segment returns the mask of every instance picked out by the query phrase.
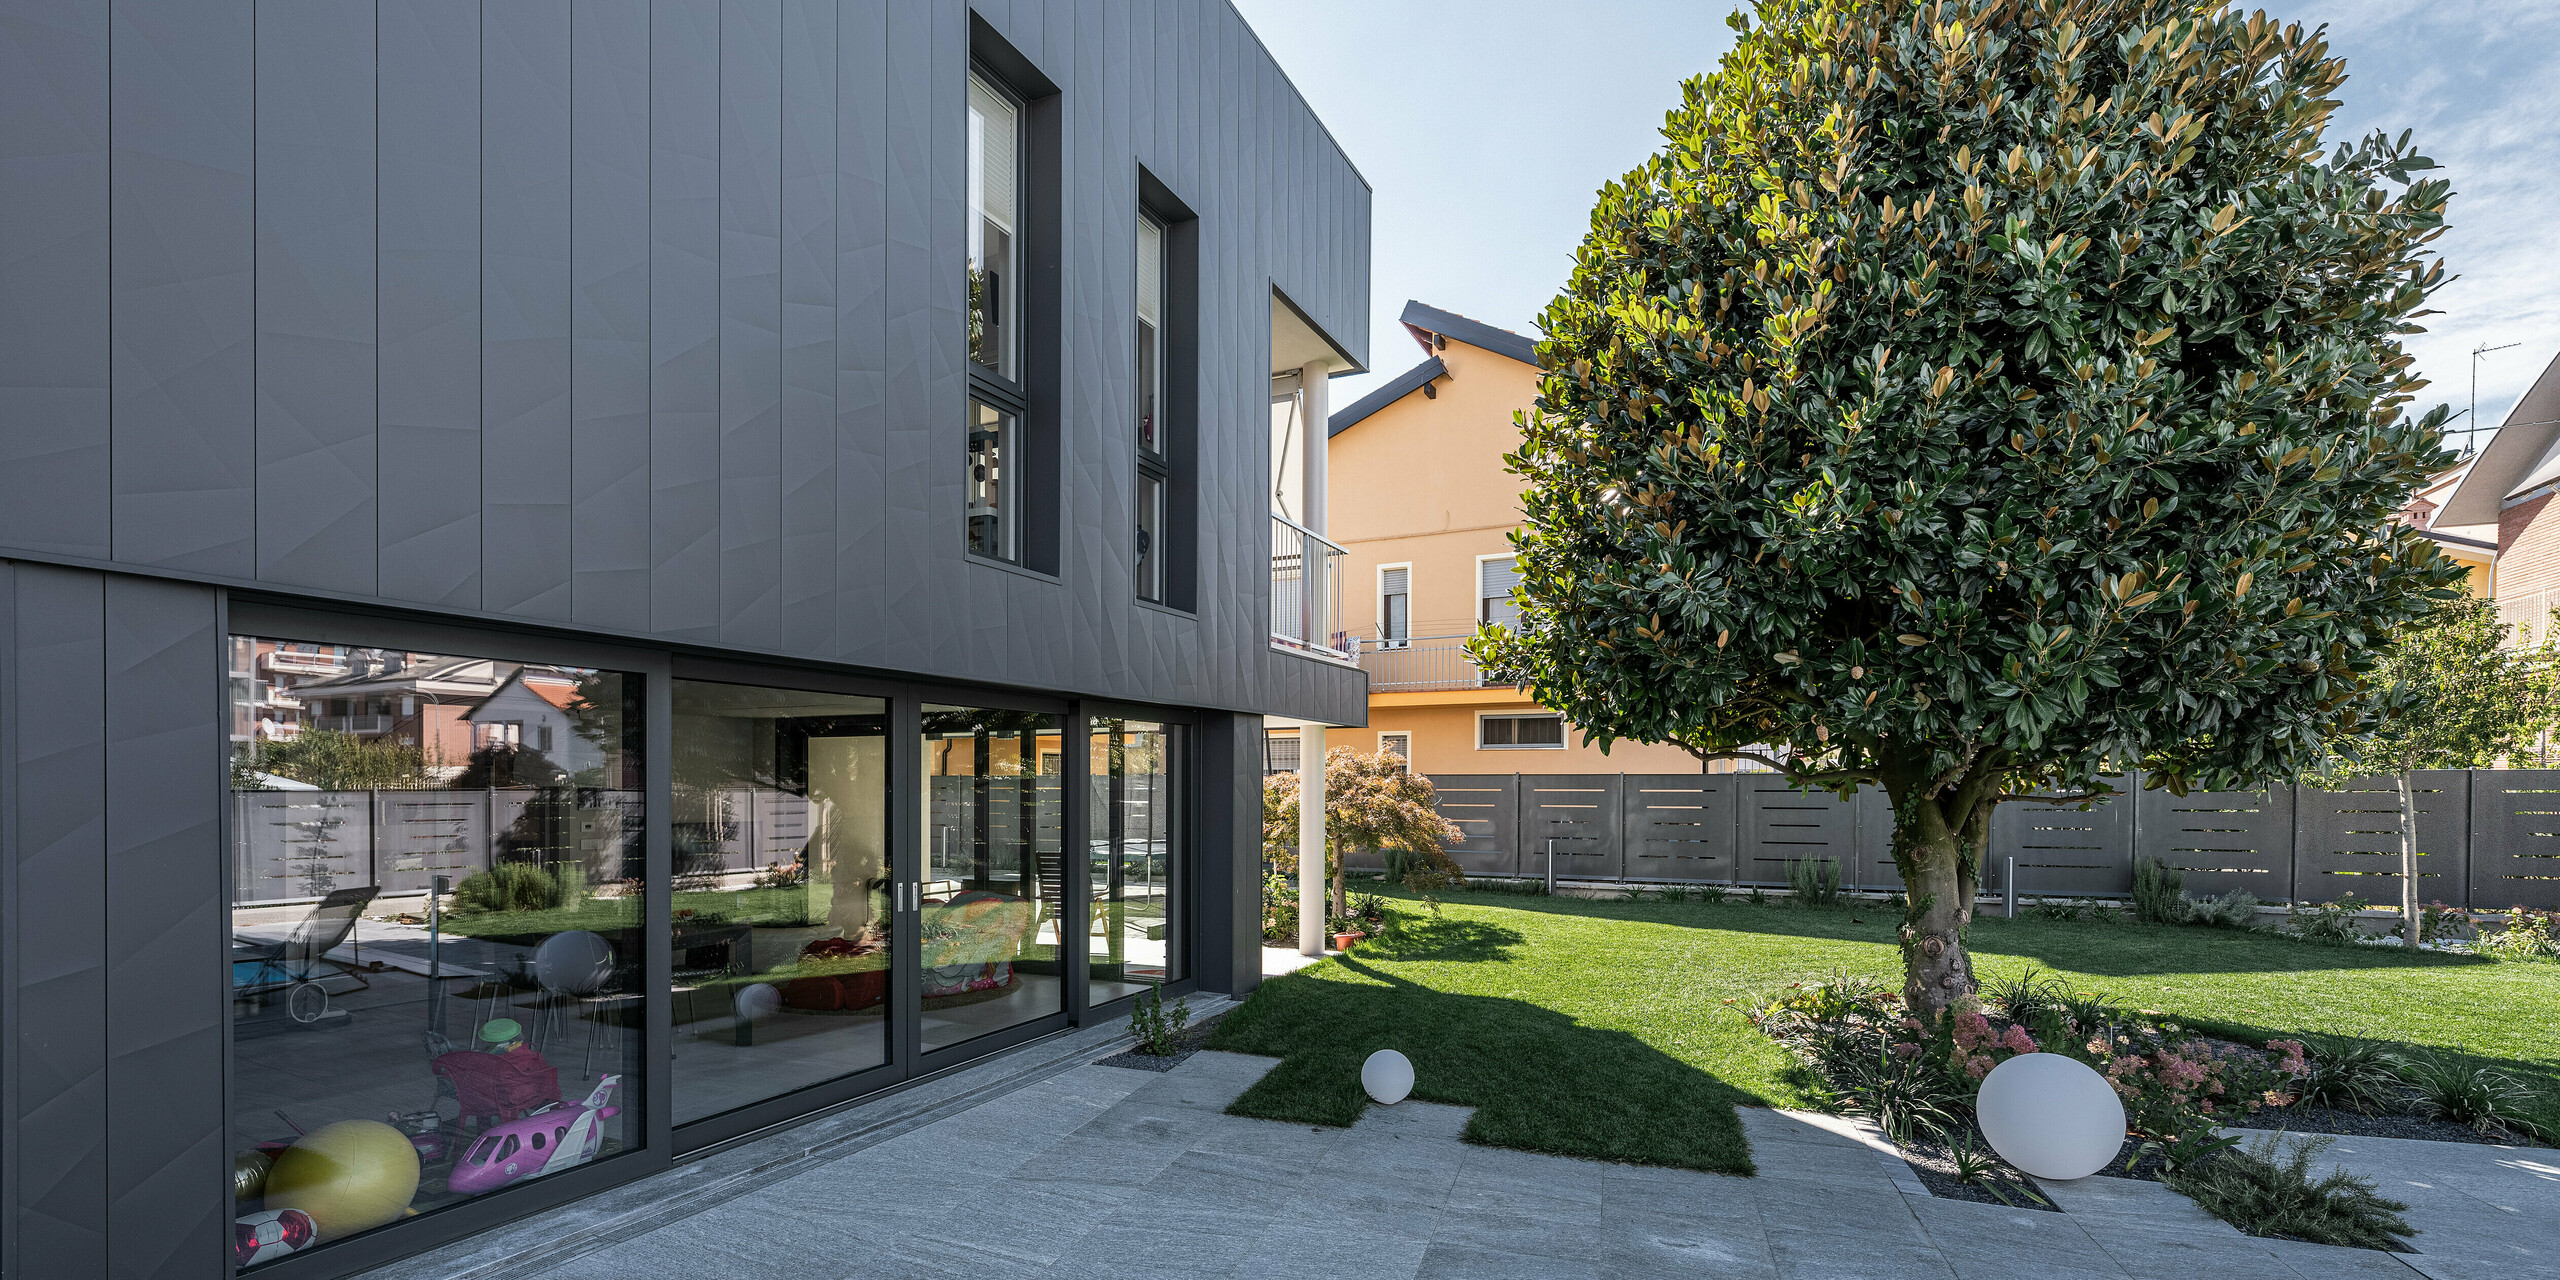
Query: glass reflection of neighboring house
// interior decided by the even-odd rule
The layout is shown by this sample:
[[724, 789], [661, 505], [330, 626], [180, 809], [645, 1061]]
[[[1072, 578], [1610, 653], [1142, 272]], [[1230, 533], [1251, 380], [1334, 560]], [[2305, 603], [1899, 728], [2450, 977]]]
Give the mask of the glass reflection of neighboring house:
[[535, 747], [572, 772], [579, 766], [557, 752], [568, 752], [588, 765], [597, 763], [593, 747], [580, 745], [567, 706], [577, 693], [574, 677], [540, 668], [484, 659], [443, 657], [373, 649], [353, 649], [343, 658], [344, 675], [291, 687], [290, 697], [297, 705], [290, 732], [259, 731], [263, 738], [289, 737], [305, 729], [340, 732], [365, 740], [387, 739], [419, 750], [431, 777], [458, 774], [477, 748], [502, 743]]
[[532, 749], [574, 777], [604, 764], [604, 751], [579, 733], [574, 705], [580, 692], [576, 677], [547, 668], [522, 666], [461, 717], [470, 732], [471, 748], [506, 745]]

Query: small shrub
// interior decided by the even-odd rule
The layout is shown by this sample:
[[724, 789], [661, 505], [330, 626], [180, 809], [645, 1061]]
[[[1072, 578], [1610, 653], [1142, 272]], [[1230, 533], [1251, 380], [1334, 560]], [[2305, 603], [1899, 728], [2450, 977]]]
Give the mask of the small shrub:
[[2130, 1016], [2122, 1006], [2102, 993], [2082, 992], [2061, 997], [2059, 1002], [2062, 1013], [2070, 1021], [2078, 1036], [2084, 1039], [2111, 1037], [2114, 1032], [2129, 1021]]
[[1827, 859], [1799, 859], [1790, 862], [1788, 867], [1790, 884], [1797, 905], [1811, 907], [1831, 907], [1841, 904], [1842, 871], [1838, 860]]
[[2357, 921], [2357, 914], [2366, 905], [2351, 895], [2337, 902], [2318, 904], [2300, 904], [2291, 908], [2282, 932], [2298, 940], [2319, 945], [2350, 946], [2358, 943], [2366, 936]]
[[2051, 1015], [2059, 1014], [2067, 994], [2064, 983], [2050, 975], [2039, 977], [2035, 969], [2031, 968], [2016, 979], [1995, 979], [1981, 983], [1980, 992], [1983, 1003], [2011, 1021], [2030, 1026]]
[[1696, 891], [1700, 901], [1710, 904], [1722, 904], [1728, 895], [1728, 887], [1720, 885], [1706, 885], [1698, 887]]
[[1155, 1056], [1171, 1056], [1179, 1050], [1179, 1038], [1190, 1017], [1188, 1004], [1177, 1004], [1168, 1011], [1161, 997], [1162, 982], [1158, 981], [1134, 1003], [1131, 1018], [1131, 1029], [1137, 1040], [1136, 1051]]
[[1940, 1067], [1927, 1061], [1916, 1045], [1878, 1045], [1872, 1054], [1844, 1060], [1834, 1082], [1850, 1110], [1869, 1116], [1896, 1144], [1907, 1144], [1917, 1135], [1943, 1136], [1955, 1126], [1957, 1114], [1967, 1106], [1963, 1097], [1950, 1083]]
[[2246, 929], [2255, 927], [2259, 900], [2246, 890], [2234, 889], [2217, 898], [2191, 901], [2187, 905], [2187, 923], [2207, 927]]
[[2306, 1104], [2367, 1114], [2394, 1110], [2400, 1097], [2390, 1053], [2381, 1045], [2369, 1040], [2328, 1041], [2309, 1046], [2305, 1055], [2309, 1070], [2300, 1087], [2301, 1100]]
[[2287, 1139], [2280, 1130], [2246, 1148], [2226, 1151], [2217, 1158], [2164, 1173], [2162, 1180], [2217, 1217], [2254, 1236], [2295, 1238], [2328, 1245], [2401, 1250], [2415, 1230], [2400, 1216], [2409, 1206], [2379, 1195], [2374, 1183], [2337, 1168], [2315, 1179], [2310, 1163], [2335, 1140], [2327, 1137]]
[[1471, 881], [1469, 887], [1483, 891], [1528, 896], [1545, 896], [1547, 892], [1543, 881], [1514, 879], [1498, 880], [1487, 879]]
[[2185, 922], [2189, 905], [2182, 892], [2183, 871], [2156, 858], [2138, 858], [2133, 865], [2132, 901], [2136, 920], [2149, 924], [2180, 924]]
[[2475, 947], [2480, 954], [2504, 960], [2546, 960], [2560, 958], [2560, 911], [2537, 912], [2519, 905], [2510, 909], [2505, 927], [2496, 931], [2482, 930]]
[[563, 904], [560, 880], [542, 866], [532, 863], [502, 862], [466, 877], [453, 887], [454, 911], [465, 914], [553, 910]]
[[2472, 932], [2473, 922], [2467, 912], [2436, 900], [2422, 908], [2420, 937], [2423, 941], [2441, 943], [2460, 940]]
[[2011, 1189], [2019, 1190], [2037, 1203], [2047, 1203], [2041, 1195], [2012, 1180], [1995, 1155], [1976, 1143], [1968, 1133], [1947, 1145], [1947, 1153], [1954, 1177], [1960, 1184], [1977, 1187], [2005, 1205], [2016, 1206], [2007, 1193]]
[[1753, 906], [1766, 906], [1770, 900], [1761, 887], [1755, 885], [1750, 888], [1746, 901]]
[[2509, 1074], [2449, 1055], [2428, 1053], [2403, 1055], [2390, 1059], [2390, 1071], [2414, 1093], [2413, 1102], [2422, 1114], [2469, 1126], [2484, 1134], [2500, 1128], [2530, 1132], [2537, 1128], [2531, 1113], [2537, 1099], [2531, 1089]]

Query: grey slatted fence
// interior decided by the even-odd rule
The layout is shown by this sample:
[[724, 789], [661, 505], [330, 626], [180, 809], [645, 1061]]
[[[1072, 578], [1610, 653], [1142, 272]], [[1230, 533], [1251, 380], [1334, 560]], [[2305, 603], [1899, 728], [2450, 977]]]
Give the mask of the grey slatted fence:
[[1519, 796], [1521, 856], [1519, 864], [1523, 874], [1546, 875], [1547, 859], [1552, 855], [1557, 878], [1618, 880], [1625, 878], [1624, 825], [1621, 796], [1625, 775], [1521, 775]]
[[[1790, 862], [1837, 858], [1845, 885], [1873, 891], [1901, 887], [1891, 856], [1892, 814], [1881, 792], [1863, 787], [1852, 800], [1791, 788], [1775, 773], [1707, 775], [1434, 775], [1439, 810], [1465, 833], [1449, 850], [1469, 875], [1536, 878], [1545, 875], [1547, 840], [1555, 840], [1557, 877], [1575, 881], [1785, 886]], [[1997, 894], [2012, 858], [2022, 896], [2119, 897], [2129, 894], [2135, 858], [2151, 856], [2181, 869], [2189, 892], [2203, 896], [2241, 888], [2266, 901], [2330, 901], [2349, 895], [2387, 904], [2399, 897], [2394, 783], [2389, 778], [2353, 780], [2331, 791], [2304, 785], [2234, 793], [2143, 790], [2137, 774], [2109, 779], [2121, 794], [2089, 806], [2010, 801], [1997, 811], [1981, 887]], [[2492, 910], [2514, 905], [2560, 908], [2560, 770], [2429, 771], [2416, 776], [2421, 900]], [[1375, 867], [1375, 855], [1354, 855], [1353, 865]]]
[[2560, 908], [2560, 770], [2475, 771], [2473, 775], [2466, 906], [2492, 910], [2518, 905], [2543, 909]]
[[1621, 795], [1625, 876], [1629, 880], [1674, 882], [1729, 881], [1734, 877], [1735, 815], [1738, 775], [1624, 775]]

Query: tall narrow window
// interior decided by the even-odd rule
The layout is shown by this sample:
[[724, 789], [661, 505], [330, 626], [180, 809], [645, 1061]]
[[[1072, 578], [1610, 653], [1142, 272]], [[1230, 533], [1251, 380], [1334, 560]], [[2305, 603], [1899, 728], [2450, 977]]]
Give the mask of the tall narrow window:
[[1382, 648], [1404, 648], [1409, 642], [1409, 588], [1410, 566], [1393, 566], [1380, 569], [1379, 636]]
[[1511, 597], [1517, 582], [1516, 557], [1507, 555], [1479, 559], [1479, 623], [1508, 627], [1516, 626], [1519, 610]]
[[1142, 214], [1138, 222], [1136, 288], [1135, 432], [1137, 447], [1134, 571], [1137, 596], [1158, 603], [1165, 599], [1165, 494], [1168, 486], [1167, 431], [1162, 415], [1167, 401], [1165, 390], [1164, 291], [1167, 239], [1161, 226]]
[[975, 361], [1005, 379], [1017, 379], [1018, 248], [1017, 241], [1022, 116], [1014, 100], [973, 73], [969, 82], [967, 193], [969, 208], [968, 250], [970, 354]]
[[986, 403], [972, 399], [966, 474], [968, 550], [973, 554], [1010, 562], [1019, 560], [1019, 535], [1014, 494], [1019, 491], [1008, 472], [1015, 458], [1016, 417]]

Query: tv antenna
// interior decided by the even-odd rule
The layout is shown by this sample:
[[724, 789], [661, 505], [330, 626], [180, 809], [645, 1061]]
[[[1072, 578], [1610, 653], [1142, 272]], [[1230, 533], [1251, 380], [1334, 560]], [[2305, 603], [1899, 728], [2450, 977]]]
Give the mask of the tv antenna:
[[2475, 347], [2471, 353], [2470, 394], [2470, 406], [2465, 412], [2469, 417], [2471, 426], [2465, 430], [2466, 441], [2463, 455], [2466, 459], [2474, 454], [2477, 435], [2481, 428], [2477, 414], [2477, 374], [2479, 361], [2486, 354], [2518, 346], [2522, 343], [2510, 343], [2493, 346], [2484, 343]]

